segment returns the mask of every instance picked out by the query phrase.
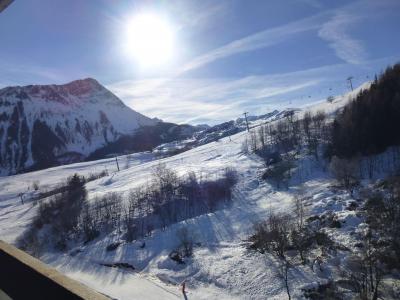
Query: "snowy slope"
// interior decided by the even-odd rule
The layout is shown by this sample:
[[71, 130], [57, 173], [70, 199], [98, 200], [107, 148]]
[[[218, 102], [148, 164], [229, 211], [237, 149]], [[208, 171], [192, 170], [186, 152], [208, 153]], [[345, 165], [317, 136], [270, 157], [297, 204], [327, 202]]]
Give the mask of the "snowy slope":
[[59, 162], [79, 161], [95, 150], [115, 140], [122, 135], [133, 133], [135, 129], [145, 125], [155, 125], [157, 121], [146, 117], [132, 110], [113, 94], [92, 78], [74, 81], [64, 85], [36, 85], [9, 87], [0, 89], [0, 174], [16, 173], [35, 164], [40, 164], [46, 161], [55, 160]]
[[[114, 160], [106, 160], [62, 166], [30, 173], [0, 178], [0, 238], [13, 243], [26, 227], [34, 215], [37, 207], [27, 200], [23, 205], [18, 196], [23, 191], [29, 199], [29, 193], [34, 193], [27, 188], [33, 180], [40, 180], [41, 189], [53, 186], [72, 173], [77, 172], [83, 175], [106, 168], [110, 171], [110, 175], [86, 184], [90, 199], [108, 192], [127, 193], [130, 189], [146, 183], [154, 169], [160, 162], [182, 174], [192, 171], [210, 176], [214, 176], [227, 166], [237, 168], [239, 180], [235, 188], [233, 203], [230, 207], [171, 226], [165, 231], [156, 230], [152, 236], [145, 238], [146, 248], [140, 249], [141, 241], [122, 244], [118, 249], [112, 252], [105, 251], [106, 246], [120, 238], [118, 233], [114, 232], [92, 242], [85, 246], [80, 246], [68, 254], [46, 253], [40, 258], [70, 276], [106, 294], [119, 299], [178, 299], [183, 298], [179, 290], [179, 283], [187, 279], [188, 299], [286, 299], [286, 293], [281, 281], [276, 275], [276, 263], [273, 258], [248, 252], [243, 242], [250, 234], [254, 223], [267, 217], [271, 211], [291, 211], [293, 196], [299, 191], [300, 185], [293, 185], [288, 191], [276, 190], [268, 183], [259, 178], [264, 165], [260, 158], [254, 155], [242, 153], [242, 143], [248, 136], [248, 132], [241, 132], [232, 136], [196, 148], [172, 157], [156, 160], [149, 154], [143, 153], [128, 157], [119, 157], [120, 163], [130, 158], [130, 164], [126, 169], [113, 173], [115, 169]], [[325, 174], [318, 173], [313, 166], [313, 162], [304, 161], [309, 171], [303, 180], [301, 187], [310, 198], [312, 211], [323, 210], [329, 207], [339, 210], [345, 205], [339, 201], [346, 201], [346, 194], [338, 198], [326, 190], [333, 180]], [[176, 231], [183, 225], [189, 226], [201, 246], [195, 248], [194, 256], [185, 266], [179, 266], [168, 258], [168, 254], [177, 244]], [[298, 288], [313, 282], [324, 280], [327, 275], [315, 273], [309, 268], [301, 268], [293, 272], [293, 288]], [[315, 111], [322, 110], [332, 113], [344, 106], [356, 92], [336, 98], [333, 104], [322, 102], [307, 108]], [[128, 262], [137, 268], [135, 272], [104, 267], [99, 264], [119, 261]], [[350, 241], [351, 239], [345, 226], [341, 238]], [[361, 222], [354, 216], [352, 225]], [[343, 213], [343, 218], [352, 218], [348, 214]]]

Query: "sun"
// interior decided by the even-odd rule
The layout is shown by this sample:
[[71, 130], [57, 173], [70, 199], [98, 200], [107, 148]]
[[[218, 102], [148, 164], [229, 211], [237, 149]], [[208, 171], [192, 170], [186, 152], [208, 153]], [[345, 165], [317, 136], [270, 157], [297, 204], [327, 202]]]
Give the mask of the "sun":
[[140, 14], [135, 16], [127, 22], [125, 39], [126, 47], [126, 51], [129, 56], [135, 59], [140, 66], [145, 67], [150, 67], [159, 66], [165, 64], [171, 60], [174, 52], [174, 33], [171, 26], [168, 21], [159, 15], [146, 13], [148, 14]]

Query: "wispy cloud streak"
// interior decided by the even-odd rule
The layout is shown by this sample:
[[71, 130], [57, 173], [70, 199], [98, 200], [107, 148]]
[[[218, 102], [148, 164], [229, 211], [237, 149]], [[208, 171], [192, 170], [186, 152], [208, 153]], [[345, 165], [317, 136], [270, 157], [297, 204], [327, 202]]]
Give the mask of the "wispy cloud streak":
[[337, 56], [346, 62], [352, 64], [359, 64], [363, 62], [367, 57], [367, 53], [365, 48], [362, 42], [352, 37], [348, 32], [348, 27], [360, 20], [362, 17], [358, 15], [358, 16], [351, 13], [341, 11], [335, 14], [333, 18], [327, 22], [323, 24], [322, 28], [318, 32], [319, 37], [328, 42], [330, 47], [334, 50]]
[[158, 117], [166, 120], [180, 123], [184, 122], [197, 123], [203, 122], [216, 123], [240, 116], [244, 108], [254, 113], [266, 112], [276, 108], [289, 105], [288, 96], [294, 93], [299, 93], [303, 90], [314, 87], [321, 81], [319, 71], [316, 77], [310, 70], [310, 74], [306, 72], [275, 75], [255, 76], [249, 76], [241, 78], [195, 79], [178, 78], [166, 80], [162, 78], [133, 81], [124, 81], [106, 86], [127, 104], [140, 112], [153, 117]]
[[[199, 68], [218, 60], [241, 53], [269, 47], [276, 45], [294, 37], [295, 35], [314, 30], [320, 38], [328, 42], [330, 47], [334, 50], [337, 56], [346, 62], [352, 64], [359, 64], [363, 62], [367, 59], [368, 55], [366, 48], [361, 40], [355, 38], [350, 34], [349, 30], [351, 26], [369, 17], [378, 15], [398, 7], [398, 1], [394, 0], [385, 0], [379, 1], [363, 0], [354, 2], [336, 9], [328, 10], [309, 17], [280, 26], [264, 30], [233, 41], [227, 44], [194, 58], [183, 66], [177, 73], [177, 75]], [[311, 0], [304, 1], [316, 7], [321, 7], [322, 5], [319, 1]]]
[[187, 63], [180, 69], [178, 73], [183, 73], [203, 66], [220, 59], [241, 53], [255, 50], [272, 46], [282, 42], [292, 37], [297, 34], [311, 30], [319, 29], [322, 18], [325, 14], [319, 14], [314, 16], [290, 23], [285, 25], [264, 30], [231, 42], [221, 47], [215, 49], [203, 55], [197, 57]]
[[65, 76], [56, 70], [36, 65], [28, 64], [17, 63], [13, 64], [0, 60], [0, 87], [10, 85], [33, 84], [37, 84], [41, 83], [45, 84], [52, 83], [61, 83], [67, 80]]
[[188, 122], [194, 124], [205, 123], [214, 124], [239, 117], [245, 110], [255, 114], [261, 114], [276, 109], [302, 106], [307, 103], [324, 100], [328, 95], [339, 95], [348, 90], [345, 79], [350, 73], [355, 76], [355, 85], [362, 84], [374, 75], [382, 65], [398, 60], [398, 56], [372, 60], [359, 65], [353, 65], [345, 63], [324, 66], [293, 72], [271, 75], [248, 76], [240, 78], [195, 79], [181, 78], [167, 79], [163, 78], [117, 82], [106, 86], [123, 100], [127, 105], [140, 112], [152, 117], [158, 117], [170, 122], [184, 123]]
[[379, 18], [384, 18], [388, 15], [398, 12], [400, 8], [400, 4], [398, 0], [382, 0], [378, 1], [372, 0], [359, 0], [339, 8], [333, 11], [333, 15], [324, 23], [318, 32], [318, 36], [322, 39], [328, 42], [330, 47], [335, 51], [337, 57], [350, 64], [361, 64], [367, 61], [369, 54], [367, 50], [367, 47], [362, 40], [355, 38], [351, 31], [354, 27], [362, 25], [366, 21], [379, 20]]

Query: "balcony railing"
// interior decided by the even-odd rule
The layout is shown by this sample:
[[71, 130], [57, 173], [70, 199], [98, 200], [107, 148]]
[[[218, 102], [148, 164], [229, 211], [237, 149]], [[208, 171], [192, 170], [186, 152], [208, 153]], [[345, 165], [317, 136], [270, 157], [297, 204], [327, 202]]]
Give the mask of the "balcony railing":
[[17, 248], [0, 240], [0, 300], [12, 298], [13, 300], [26, 299], [80, 299], [103, 300], [111, 299], [64, 275], [33, 257]]

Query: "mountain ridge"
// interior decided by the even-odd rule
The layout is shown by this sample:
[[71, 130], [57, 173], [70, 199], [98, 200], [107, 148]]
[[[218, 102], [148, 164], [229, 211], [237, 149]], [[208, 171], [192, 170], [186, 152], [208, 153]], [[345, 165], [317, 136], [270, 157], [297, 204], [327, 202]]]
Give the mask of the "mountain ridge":
[[86, 78], [59, 85], [34, 85], [7, 87], [0, 89], [0, 175], [6, 175], [18, 173], [26, 170], [47, 167], [62, 163], [74, 162], [83, 160], [91, 153], [108, 144], [117, 141], [120, 137], [133, 134], [139, 127], [156, 125], [159, 121], [147, 117], [133, 110], [127, 106], [116, 96], [93, 78]]

